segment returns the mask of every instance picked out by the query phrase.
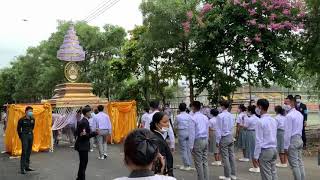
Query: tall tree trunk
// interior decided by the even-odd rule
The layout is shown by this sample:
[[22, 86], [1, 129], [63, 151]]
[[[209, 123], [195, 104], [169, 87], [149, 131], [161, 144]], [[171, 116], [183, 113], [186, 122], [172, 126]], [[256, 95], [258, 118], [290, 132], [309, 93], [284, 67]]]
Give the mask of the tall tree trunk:
[[194, 100], [194, 89], [193, 78], [191, 74], [188, 79], [189, 80], [189, 84], [190, 94], [189, 95], [191, 104]]
[[144, 90], [144, 94], [146, 101], [147, 105], [149, 105], [150, 101], [150, 90], [149, 86], [150, 88], [149, 75], [149, 69], [148, 65], [145, 64], [144, 67], [144, 88], [143, 86]]

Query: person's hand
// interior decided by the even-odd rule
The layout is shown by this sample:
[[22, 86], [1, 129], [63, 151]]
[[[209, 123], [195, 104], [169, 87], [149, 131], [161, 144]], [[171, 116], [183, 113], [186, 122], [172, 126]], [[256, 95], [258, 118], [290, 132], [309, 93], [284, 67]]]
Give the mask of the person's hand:
[[304, 121], [304, 127], [308, 126], [307, 125], [307, 121]]
[[260, 167], [260, 164], [258, 159], [253, 159], [253, 163]]
[[163, 156], [159, 153], [158, 152], [157, 158], [161, 164], [161, 173], [163, 173], [165, 169], [165, 160]]
[[216, 143], [216, 147], [219, 148], [220, 148], [220, 144], [218, 143]]

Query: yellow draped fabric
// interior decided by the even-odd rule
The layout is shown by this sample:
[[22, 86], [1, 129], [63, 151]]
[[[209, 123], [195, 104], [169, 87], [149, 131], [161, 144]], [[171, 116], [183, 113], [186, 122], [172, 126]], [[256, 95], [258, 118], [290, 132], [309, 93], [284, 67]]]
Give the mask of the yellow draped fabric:
[[112, 125], [113, 130], [111, 140], [116, 143], [120, 143], [126, 136], [129, 132], [136, 128], [137, 124], [136, 123], [137, 114], [136, 107], [136, 101], [133, 101], [129, 102], [109, 102], [107, 106], [108, 113], [110, 117]]
[[[50, 104], [44, 104], [42, 105], [30, 105], [33, 109], [35, 121], [34, 135], [34, 139], [32, 149], [32, 151], [37, 152], [47, 150], [51, 147], [51, 140], [52, 132], [51, 134], [52, 116], [52, 108]], [[15, 156], [21, 155], [21, 142], [18, 136], [17, 131], [17, 126], [19, 119], [25, 115], [25, 108], [29, 105], [8, 105], [8, 122], [6, 130], [5, 143], [6, 151], [12, 155]]]

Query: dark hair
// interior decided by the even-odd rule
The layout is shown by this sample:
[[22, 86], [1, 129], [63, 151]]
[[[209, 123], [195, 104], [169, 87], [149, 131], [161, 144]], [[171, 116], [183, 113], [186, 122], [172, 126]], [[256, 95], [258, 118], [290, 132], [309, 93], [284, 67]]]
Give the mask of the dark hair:
[[220, 106], [226, 107], [224, 108], [228, 109], [230, 105], [230, 102], [225, 100], [222, 100], [219, 102]]
[[279, 106], [275, 106], [275, 112], [278, 114], [285, 115], [285, 111], [282, 107], [278, 105]]
[[181, 112], [186, 111], [187, 107], [188, 106], [184, 103], [180, 103], [179, 108], [179, 109]]
[[301, 95], [295, 95], [295, 99], [301, 99]]
[[156, 124], [159, 124], [161, 120], [166, 114], [163, 112], [158, 112], [153, 115], [152, 122], [150, 124], [150, 130], [154, 132], [156, 130], [157, 130]]
[[290, 100], [291, 101], [296, 102], [296, 99], [292, 96], [294, 95], [288, 95], [286, 99]]
[[267, 111], [269, 107], [269, 101], [266, 99], [260, 99], [257, 101], [257, 105], [260, 106], [261, 106], [262, 110]]
[[193, 101], [192, 104], [192, 108], [193, 106], [196, 110], [200, 110], [201, 108], [201, 103], [198, 101]]
[[94, 109], [94, 113], [97, 114], [99, 113], [99, 110], [98, 109]]
[[250, 105], [250, 107], [249, 105], [247, 109], [248, 111], [249, 112], [252, 114], [256, 114], [255, 110], [256, 108], [256, 106], [254, 105]]
[[85, 115], [87, 115], [85, 114], [91, 111], [91, 108], [87, 106], [82, 109], [82, 114]]
[[30, 106], [28, 106], [25, 108], [25, 112], [30, 111], [28, 110], [32, 110], [34, 109]]
[[102, 112], [104, 110], [104, 106], [103, 105], [99, 105], [97, 108], [99, 112]]
[[159, 101], [151, 101], [150, 103], [150, 107], [154, 109], [158, 109], [159, 107]]
[[150, 110], [150, 108], [148, 107], [144, 107], [144, 111], [147, 112], [151, 111]]
[[77, 110], [77, 114], [82, 113], [82, 107], [81, 107]]
[[244, 104], [240, 104], [238, 107], [242, 112], [246, 111], [247, 109]]
[[131, 132], [126, 138], [124, 144], [124, 155], [125, 161], [127, 164], [130, 162], [138, 166], [146, 166], [152, 163], [156, 158], [159, 151], [158, 149], [157, 142], [153, 134], [150, 130], [144, 129], [136, 129]]
[[214, 116], [215, 117], [219, 115], [219, 111], [216, 109], [211, 109], [210, 112], [210, 114]]

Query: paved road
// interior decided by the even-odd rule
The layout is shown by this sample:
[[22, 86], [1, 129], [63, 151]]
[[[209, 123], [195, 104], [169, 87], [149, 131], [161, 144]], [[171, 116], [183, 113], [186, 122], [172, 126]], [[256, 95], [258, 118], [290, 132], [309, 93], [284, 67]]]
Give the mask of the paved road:
[[[61, 145], [52, 153], [36, 153], [32, 154], [31, 159], [33, 168], [37, 169], [37, 171], [23, 176], [23, 175], [18, 174], [19, 166], [19, 159], [9, 159], [8, 154], [0, 154], [0, 180], [71, 180], [75, 179], [78, 163], [78, 155], [73, 149], [68, 147], [68, 145]], [[106, 160], [97, 160], [97, 153], [96, 151], [89, 154], [89, 162], [87, 172], [87, 180], [112, 180], [113, 178], [127, 175], [128, 171], [123, 162], [122, 146], [118, 145], [111, 145], [109, 148], [110, 159]], [[315, 157], [306, 157], [304, 159], [306, 166], [307, 180], [319, 180], [320, 174], [320, 168], [316, 166], [317, 158]], [[260, 174], [252, 174], [247, 171], [251, 164], [247, 163], [242, 163], [238, 162], [237, 167], [238, 175], [240, 180], [260, 180]], [[196, 180], [196, 172], [186, 172], [178, 170], [175, 170], [175, 176], [180, 180]], [[222, 167], [216, 167], [210, 166], [210, 180], [217, 180], [219, 175], [222, 175], [223, 171]], [[287, 169], [278, 169], [279, 180], [289, 180], [293, 179], [289, 168]], [[181, 164], [181, 160], [177, 152], [174, 156], [175, 160], [175, 165]], [[1, 134], [0, 141], [0, 150], [4, 151], [3, 142], [3, 138]]]

